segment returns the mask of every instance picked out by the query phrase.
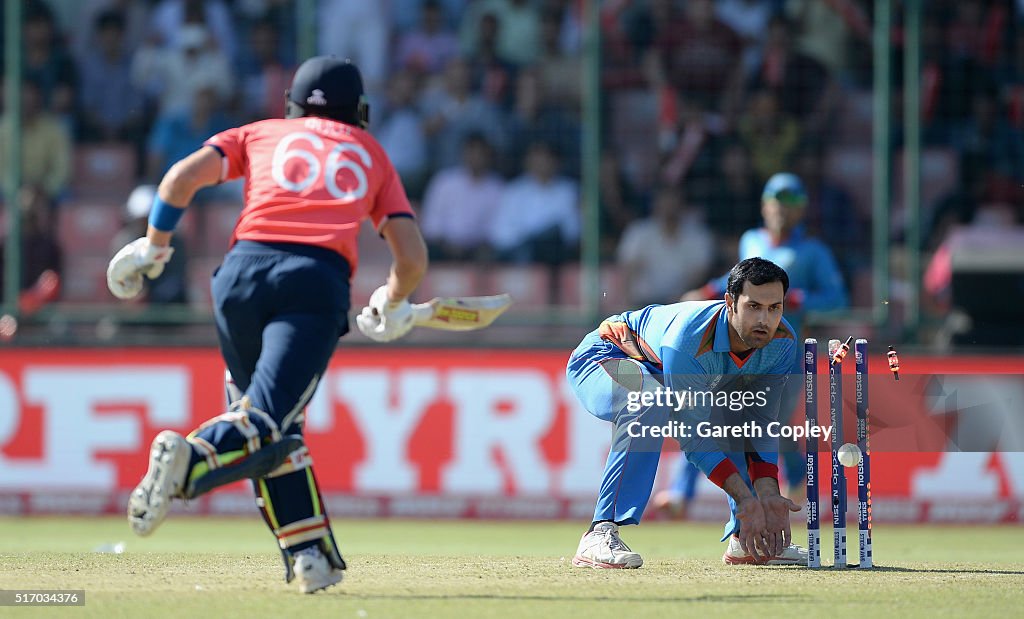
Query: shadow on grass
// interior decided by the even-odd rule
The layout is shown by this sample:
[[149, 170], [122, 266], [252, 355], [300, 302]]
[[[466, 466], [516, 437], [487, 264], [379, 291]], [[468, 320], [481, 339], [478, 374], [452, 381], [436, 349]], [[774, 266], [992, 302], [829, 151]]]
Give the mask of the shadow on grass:
[[[971, 574], [994, 575], [1024, 575], [1024, 570], [1007, 570], [976, 568], [965, 568], [961, 569], [943, 568], [912, 568], [896, 566], [876, 566], [868, 570], [862, 572], [905, 573], [936, 574]], [[860, 572], [861, 570], [853, 568], [849, 571], [855, 571]]]
[[641, 598], [602, 596], [559, 596], [483, 594], [439, 594], [435, 595], [415, 594], [389, 594], [385, 595], [375, 594], [349, 594], [348, 597], [367, 600], [416, 600], [420, 601], [443, 600], [493, 600], [555, 602], [567, 602], [576, 603], [580, 602], [627, 603], [736, 603], [788, 603], [800, 600], [806, 600], [806, 596], [771, 594], [733, 595], [704, 595], [688, 597]]
[[[836, 568], [830, 565], [824, 565], [811, 571], [823, 573], [848, 572], [865, 573], [899, 573], [922, 574], [961, 574], [998, 575], [1011, 575], [1024, 576], [1024, 570], [987, 569], [983, 568], [963, 568], [959, 569], [949, 568], [917, 568], [897, 566], [881, 566], [876, 564], [870, 569], [860, 570], [855, 564], [844, 568]], [[788, 572], [797, 572], [807, 570], [806, 566], [789, 565], [787, 566], [771, 566], [771, 571]], [[761, 566], [748, 566], [752, 569]]]

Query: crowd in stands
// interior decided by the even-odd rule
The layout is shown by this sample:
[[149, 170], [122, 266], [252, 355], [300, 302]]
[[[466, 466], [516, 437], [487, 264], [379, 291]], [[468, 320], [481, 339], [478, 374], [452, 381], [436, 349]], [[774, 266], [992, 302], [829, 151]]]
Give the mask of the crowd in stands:
[[[862, 0], [605, 0], [600, 9], [601, 156], [599, 186], [602, 257], [628, 270], [651, 270], [657, 256], [686, 265], [629, 285], [630, 302], [667, 302], [734, 261], [740, 233], [760, 223], [760, 190], [768, 176], [785, 169], [802, 176], [810, 198], [806, 225], [833, 249], [855, 303], [870, 266], [871, 31], [873, 2]], [[418, 210], [433, 261], [558, 265], [578, 260], [581, 223], [581, 129], [585, 26], [580, 0], [319, 0], [315, 20], [318, 52], [352, 58], [361, 68], [371, 99], [371, 129], [391, 156]], [[304, 33], [292, 0], [31, 0], [25, 3], [21, 120], [24, 181], [50, 210], [70, 209], [81, 196], [75, 176], [75, 153], [90, 146], [114, 144], [128, 148], [135, 169], [122, 170], [132, 186], [156, 183], [169, 166], [222, 128], [283, 114], [283, 93], [298, 62], [297, 47]], [[927, 157], [924, 173], [940, 179], [926, 190], [924, 251], [938, 248], [952, 224], [967, 224], [990, 203], [1012, 204], [1010, 221], [1021, 224], [1024, 181], [1024, 3], [992, 0], [936, 0], [926, 4], [923, 29], [923, 127]], [[237, 186], [197, 196], [197, 204], [240, 200]], [[894, 67], [901, 68], [903, 25], [894, 22]], [[894, 121], [901, 119], [901, 75], [894, 76]], [[0, 129], [0, 169], [8, 139], [6, 122]], [[100, 198], [123, 206], [127, 194], [113, 192]], [[892, 144], [900, 149], [902, 133], [897, 121]]]

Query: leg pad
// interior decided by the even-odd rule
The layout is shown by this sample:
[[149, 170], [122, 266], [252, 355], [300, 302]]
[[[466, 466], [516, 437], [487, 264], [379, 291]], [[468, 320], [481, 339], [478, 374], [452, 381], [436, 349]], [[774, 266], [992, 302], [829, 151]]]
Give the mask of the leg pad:
[[291, 453], [303, 446], [303, 438], [298, 435], [285, 435], [279, 440], [264, 446], [249, 455], [230, 464], [211, 470], [196, 478], [192, 479], [185, 490], [185, 498], [192, 499], [221, 486], [245, 479], [256, 479], [266, 476], [283, 464]]

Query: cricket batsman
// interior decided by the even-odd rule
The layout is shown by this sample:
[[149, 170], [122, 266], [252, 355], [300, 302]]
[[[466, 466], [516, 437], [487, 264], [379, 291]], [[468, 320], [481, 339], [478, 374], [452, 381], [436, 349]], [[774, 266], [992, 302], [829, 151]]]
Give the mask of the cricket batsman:
[[127, 512], [130, 525], [138, 535], [150, 535], [163, 520], [173, 499], [191, 499], [222, 485], [252, 478], [258, 505], [283, 554], [286, 582], [297, 579], [300, 592], [312, 593], [338, 583], [346, 566], [334, 538], [303, 438], [303, 416], [341, 336], [349, 330], [350, 282], [357, 265], [357, 232], [368, 217], [389, 246], [394, 260], [386, 283], [376, 290], [356, 322], [362, 332], [376, 341], [390, 341], [405, 335], [414, 325], [408, 298], [427, 270], [426, 249], [399, 177], [380, 144], [367, 132], [368, 112], [360, 72], [354, 64], [331, 57], [312, 57], [299, 66], [286, 96], [286, 118], [260, 121], [217, 134], [166, 172], [154, 199], [146, 236], [129, 243], [112, 258], [106, 276], [112, 294], [124, 300], [139, 295], [144, 277], [157, 278], [172, 254], [169, 244], [174, 229], [198, 189], [241, 177], [245, 179], [244, 205], [222, 264], [214, 273], [211, 284], [219, 346], [228, 371], [228, 411], [184, 436], [165, 429], [151, 443], [148, 471], [130, 496]]
[[[780, 493], [777, 462], [778, 440], [762, 430], [778, 418], [779, 400], [789, 372], [795, 345], [792, 328], [783, 317], [784, 299], [789, 286], [788, 273], [771, 261], [752, 257], [735, 265], [729, 273], [724, 300], [655, 305], [610, 317], [584, 338], [569, 359], [566, 377], [586, 411], [614, 425], [613, 441], [601, 482], [593, 522], [580, 541], [573, 565], [596, 568], [638, 568], [644, 563], [640, 554], [631, 550], [618, 535], [621, 525], [639, 524], [651, 494], [665, 434], [653, 430], [671, 428], [687, 458], [728, 495], [731, 513], [722, 541], [729, 541], [722, 560], [726, 563], [806, 564], [806, 550], [791, 544], [790, 513], [801, 509]], [[660, 392], [677, 394], [677, 405], [646, 404], [637, 394]]]

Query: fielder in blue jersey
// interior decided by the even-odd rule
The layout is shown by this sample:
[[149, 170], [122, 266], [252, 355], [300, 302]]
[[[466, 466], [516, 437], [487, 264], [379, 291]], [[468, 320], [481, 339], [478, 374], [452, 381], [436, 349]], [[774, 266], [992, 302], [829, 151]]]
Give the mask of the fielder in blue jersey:
[[790, 512], [801, 508], [780, 494], [777, 463], [778, 439], [763, 430], [778, 418], [779, 396], [787, 379], [796, 345], [792, 328], [781, 316], [790, 278], [783, 269], [768, 260], [753, 258], [738, 263], [729, 274], [724, 300], [657, 305], [612, 316], [584, 338], [568, 361], [567, 377], [580, 402], [594, 416], [613, 423], [615, 428], [591, 527], [583, 536], [573, 561], [575, 566], [602, 568], [638, 568], [644, 561], [619, 538], [619, 525], [639, 524], [650, 497], [666, 430], [677, 440], [689, 460], [728, 494], [731, 513], [722, 541], [730, 540], [723, 559], [727, 563], [806, 563], [806, 551], [791, 545]]
[[[739, 241], [739, 259], [761, 257], [776, 263], [788, 273], [791, 285], [786, 297], [786, 318], [793, 327], [796, 341], [801, 341], [802, 324], [807, 311], [830, 311], [845, 308], [848, 301], [842, 277], [832, 252], [822, 241], [808, 235], [804, 222], [808, 200], [807, 193], [801, 179], [792, 173], [774, 174], [765, 185], [762, 195], [762, 213], [764, 227], [747, 230]], [[680, 459], [679, 468], [670, 487], [655, 497], [654, 506], [678, 515], [685, 515], [690, 499], [694, 497], [697, 470], [684, 459]], [[786, 483], [792, 488], [803, 480], [805, 461], [797, 448], [782, 449]], [[704, 287], [684, 293], [682, 301], [720, 299], [726, 289], [728, 274], [709, 281]], [[781, 415], [787, 419], [792, 414], [800, 392], [800, 384], [791, 380], [782, 400]], [[793, 355], [791, 374], [798, 375], [802, 372], [802, 361], [798, 353]]]

